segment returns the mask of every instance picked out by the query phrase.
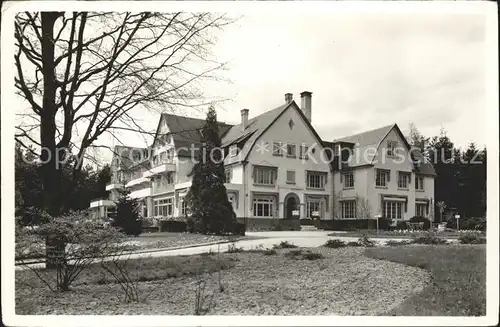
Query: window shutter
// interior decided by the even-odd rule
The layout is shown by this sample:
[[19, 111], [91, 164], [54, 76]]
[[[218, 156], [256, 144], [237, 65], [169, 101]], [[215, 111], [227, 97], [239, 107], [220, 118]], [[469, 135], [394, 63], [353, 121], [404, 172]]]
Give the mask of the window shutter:
[[343, 183], [343, 174], [340, 174], [340, 183]]
[[387, 171], [386, 175], [387, 173], [387, 181], [390, 182], [391, 171]]

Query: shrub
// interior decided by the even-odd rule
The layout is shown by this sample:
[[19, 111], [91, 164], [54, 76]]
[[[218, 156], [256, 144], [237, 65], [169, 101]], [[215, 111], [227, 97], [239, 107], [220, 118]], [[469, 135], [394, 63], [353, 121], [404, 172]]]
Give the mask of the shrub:
[[228, 247], [228, 251], [226, 252], [231, 253], [239, 253], [244, 251], [244, 249], [240, 247], [241, 248], [236, 247], [236, 245], [234, 244], [229, 244]]
[[482, 237], [480, 237], [476, 234], [471, 232], [467, 232], [459, 236], [459, 242], [462, 244], [486, 244], [486, 238]]
[[358, 243], [362, 246], [367, 247], [374, 247], [375, 245], [375, 241], [371, 240], [367, 235], [363, 235], [362, 237], [358, 239]]
[[432, 244], [436, 245], [441, 244], [447, 244], [447, 241], [439, 236], [432, 232], [428, 232], [421, 235], [414, 237], [413, 242], [413, 243], [418, 244]]
[[[476, 230], [485, 231], [486, 229], [486, 218], [484, 217], [464, 217], [459, 219], [459, 229], [462, 230]], [[456, 223], [456, 219], [452, 219], [448, 220], [447, 223], [446, 227], [449, 228], [453, 229], [457, 229]]]
[[362, 244], [356, 241], [351, 241], [347, 243], [347, 246], [354, 247], [359, 247], [363, 246]]
[[315, 260], [322, 259], [325, 257], [320, 253], [316, 253], [308, 251], [308, 252], [302, 255], [302, 258], [308, 260]]
[[289, 252], [285, 253], [285, 256], [289, 258], [296, 259], [301, 255], [302, 255], [302, 250], [298, 249], [300, 250], [290, 250]]
[[329, 239], [324, 245], [325, 247], [332, 248], [340, 248], [345, 247], [347, 246], [345, 242], [341, 240], [337, 239]]
[[278, 252], [274, 249], [272, 249], [266, 248], [268, 249], [264, 250], [263, 254], [266, 255], [276, 255], [277, 253]]
[[187, 229], [187, 225], [185, 221], [177, 220], [161, 220], [160, 223], [160, 232], [172, 232], [181, 233], [186, 231]]
[[234, 230], [233, 234], [236, 235], [238, 235], [245, 236], [246, 230], [246, 225], [244, 223], [240, 223], [238, 222], [234, 224]]
[[119, 200], [116, 203], [116, 213], [112, 221], [112, 225], [120, 230], [124, 233], [128, 235], [138, 236], [142, 231], [142, 224], [141, 220], [139, 216], [139, 211], [138, 207], [137, 200], [130, 198], [130, 191], [126, 190], [120, 190]]
[[275, 249], [280, 249], [293, 248], [297, 248], [299, 247], [287, 241], [282, 241], [278, 244], [274, 244], [273, 247]]
[[413, 242], [406, 240], [397, 241], [395, 240], [388, 240], [385, 244], [388, 246], [399, 246], [411, 244]]
[[[128, 250], [127, 246], [121, 245], [124, 236], [119, 230], [112, 227], [105, 227], [98, 221], [88, 219], [88, 211], [79, 211], [56, 217], [51, 218], [49, 222], [41, 224], [38, 229], [16, 228], [16, 257], [20, 259], [21, 265], [29, 269], [52, 291], [68, 291], [71, 285], [81, 273], [93, 263], [96, 258], [101, 258]], [[39, 249], [37, 255], [46, 258], [47, 264], [53, 261], [55, 269], [42, 270], [31, 266], [23, 261], [24, 247], [30, 243], [44, 244], [48, 236], [56, 241], [58, 245], [62, 245], [62, 249], [58, 248], [46, 252], [52, 256], [47, 257], [43, 249]]]
[[409, 222], [414, 223], [424, 223], [423, 228], [425, 230], [429, 230], [431, 225], [429, 219], [428, 219], [424, 217], [419, 216], [415, 216], [411, 218], [410, 218]]

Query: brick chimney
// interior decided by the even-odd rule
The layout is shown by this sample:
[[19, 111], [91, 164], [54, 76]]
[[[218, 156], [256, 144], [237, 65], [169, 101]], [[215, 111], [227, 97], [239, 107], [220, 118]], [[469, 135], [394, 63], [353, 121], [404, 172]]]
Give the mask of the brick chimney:
[[293, 94], [291, 93], [286, 93], [285, 96], [285, 103], [289, 103], [293, 101]]
[[306, 91], [304, 91], [300, 93], [301, 99], [301, 109], [308, 120], [310, 123], [311, 121], [311, 113], [312, 107], [311, 109], [312, 92]]
[[243, 131], [245, 130], [248, 125], [248, 123], [249, 109], [242, 109], [241, 112], [241, 127]]

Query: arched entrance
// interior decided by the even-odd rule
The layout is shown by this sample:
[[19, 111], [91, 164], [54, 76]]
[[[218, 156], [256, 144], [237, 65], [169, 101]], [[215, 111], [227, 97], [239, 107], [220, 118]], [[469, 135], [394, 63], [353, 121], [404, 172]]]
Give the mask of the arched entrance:
[[300, 206], [300, 200], [298, 196], [294, 193], [289, 193], [285, 198], [284, 202], [285, 208], [285, 217], [286, 219], [290, 219], [299, 218], [299, 216], [294, 217], [293, 212], [294, 211], [299, 210]]

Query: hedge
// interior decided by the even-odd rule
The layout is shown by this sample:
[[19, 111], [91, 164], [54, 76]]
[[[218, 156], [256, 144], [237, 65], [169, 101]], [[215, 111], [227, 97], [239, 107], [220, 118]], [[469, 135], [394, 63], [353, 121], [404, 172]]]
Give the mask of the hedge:
[[[362, 229], [377, 229], [377, 223], [376, 219], [333, 219], [333, 230], [337, 230], [352, 231]], [[379, 218], [379, 229], [384, 230], [389, 229], [389, 219], [383, 218]]]

